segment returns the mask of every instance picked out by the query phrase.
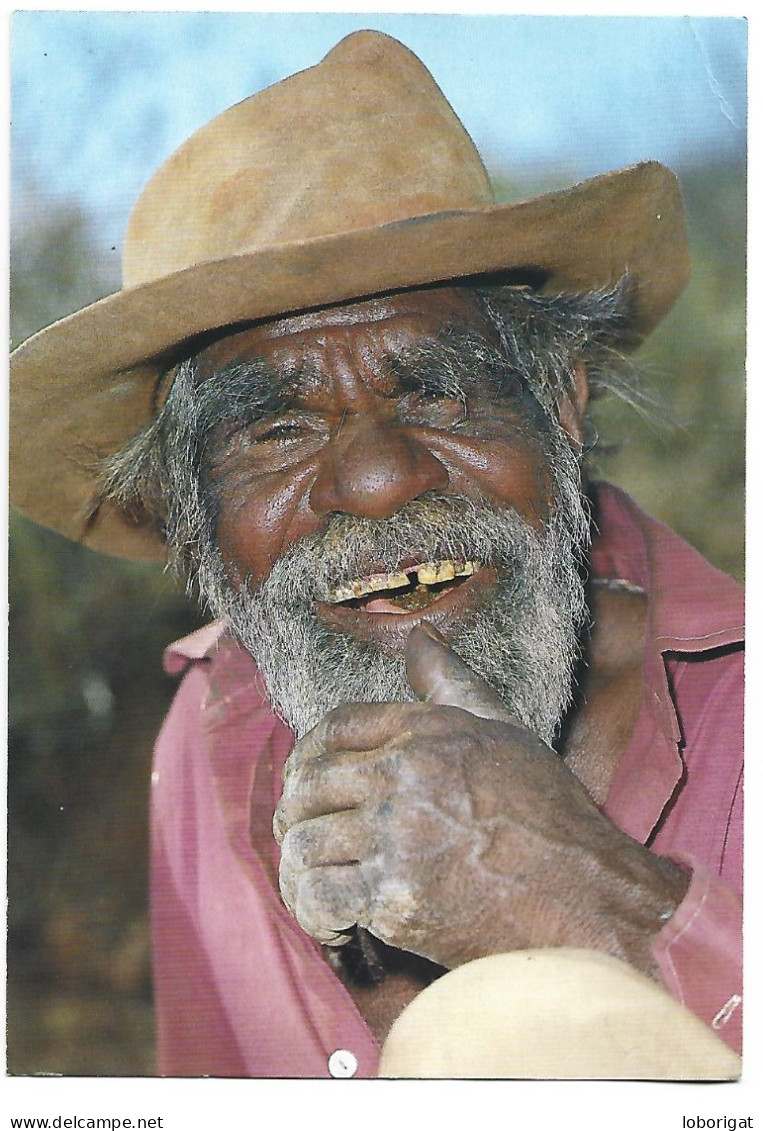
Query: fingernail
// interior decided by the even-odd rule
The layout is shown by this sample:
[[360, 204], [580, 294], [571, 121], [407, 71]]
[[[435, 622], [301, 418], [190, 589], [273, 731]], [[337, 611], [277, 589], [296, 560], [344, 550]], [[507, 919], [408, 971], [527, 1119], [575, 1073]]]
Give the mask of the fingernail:
[[421, 621], [418, 627], [433, 640], [443, 645], [447, 646], [448, 644], [447, 640], [441, 632], [437, 629], [428, 621]]

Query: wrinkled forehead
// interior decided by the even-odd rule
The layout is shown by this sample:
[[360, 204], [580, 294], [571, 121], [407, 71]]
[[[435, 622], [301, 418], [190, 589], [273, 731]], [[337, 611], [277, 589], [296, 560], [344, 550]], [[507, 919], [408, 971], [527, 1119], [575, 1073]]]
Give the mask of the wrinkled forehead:
[[447, 327], [492, 336], [494, 332], [485, 317], [475, 291], [471, 288], [437, 287], [398, 293], [273, 319], [221, 337], [198, 353], [195, 359], [197, 379], [201, 381], [228, 366], [260, 358], [277, 359], [291, 352], [308, 352], [337, 333], [360, 337], [377, 345], [381, 353], [401, 352], [414, 346], [417, 341], [434, 338]]

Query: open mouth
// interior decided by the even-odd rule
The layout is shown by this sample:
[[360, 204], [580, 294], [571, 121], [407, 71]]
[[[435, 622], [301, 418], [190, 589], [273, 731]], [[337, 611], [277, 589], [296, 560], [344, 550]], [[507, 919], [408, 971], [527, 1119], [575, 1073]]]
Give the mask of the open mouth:
[[328, 603], [370, 613], [390, 613], [402, 615], [423, 610], [434, 604], [442, 595], [457, 588], [481, 568], [482, 563], [478, 561], [463, 561], [452, 559], [439, 559], [384, 573], [377, 573], [344, 582], [332, 589], [328, 596]]

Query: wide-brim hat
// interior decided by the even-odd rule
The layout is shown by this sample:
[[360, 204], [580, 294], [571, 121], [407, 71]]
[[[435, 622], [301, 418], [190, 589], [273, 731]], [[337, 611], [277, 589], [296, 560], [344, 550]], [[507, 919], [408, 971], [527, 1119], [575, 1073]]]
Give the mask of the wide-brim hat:
[[[163, 558], [164, 546], [151, 526], [129, 521], [108, 503], [93, 516], [96, 459], [117, 450], [155, 415], [159, 378], [210, 333], [271, 317], [411, 287], [518, 271], [548, 293], [605, 287], [628, 274], [630, 306], [621, 339], [626, 349], [637, 344], [667, 312], [686, 283], [689, 268], [681, 196], [674, 174], [654, 161], [602, 175], [568, 189], [496, 206], [485, 168], [472, 141], [425, 67], [406, 47], [381, 33], [366, 31], [345, 38], [321, 62], [233, 106], [195, 133], [159, 168], [140, 197], [128, 223], [123, 254], [123, 289], [33, 335], [11, 355], [11, 500], [31, 519], [95, 549], [135, 558]], [[521, 107], [501, 107], [503, 113], [521, 113]]]

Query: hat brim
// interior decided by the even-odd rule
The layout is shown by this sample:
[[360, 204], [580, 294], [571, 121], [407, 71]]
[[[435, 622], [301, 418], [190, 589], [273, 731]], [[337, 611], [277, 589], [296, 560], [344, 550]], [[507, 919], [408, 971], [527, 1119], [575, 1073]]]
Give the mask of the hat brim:
[[96, 550], [126, 557], [161, 560], [166, 555], [160, 538], [147, 527], [129, 524], [118, 510], [104, 505], [92, 522], [93, 460], [117, 450], [153, 417], [158, 376], [191, 349], [198, 335], [243, 323], [401, 289], [514, 270], [529, 271], [547, 293], [574, 292], [606, 286], [628, 274], [631, 306], [620, 344], [633, 349], [670, 309], [688, 279], [689, 263], [680, 192], [675, 176], [658, 163], [648, 162], [600, 176], [573, 187], [523, 201], [471, 211], [437, 213], [375, 227], [268, 247], [200, 264], [105, 298], [35, 334], [12, 353], [10, 393], [11, 425], [10, 461], [11, 501], [30, 518]]

